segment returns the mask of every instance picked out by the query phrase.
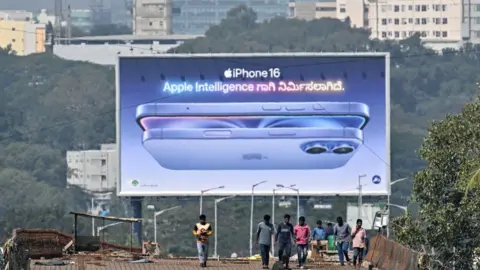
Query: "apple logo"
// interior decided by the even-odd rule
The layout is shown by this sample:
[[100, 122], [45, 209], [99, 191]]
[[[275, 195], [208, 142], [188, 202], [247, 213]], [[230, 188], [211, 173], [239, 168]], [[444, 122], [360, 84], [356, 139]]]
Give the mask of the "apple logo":
[[229, 67], [229, 69], [225, 70], [223, 76], [224, 74], [224, 77], [228, 79], [231, 78], [232, 78], [232, 71]]

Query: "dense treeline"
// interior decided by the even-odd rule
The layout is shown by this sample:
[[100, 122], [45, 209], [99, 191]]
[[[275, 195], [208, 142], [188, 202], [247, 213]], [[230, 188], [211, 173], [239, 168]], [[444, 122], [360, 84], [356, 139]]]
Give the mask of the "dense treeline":
[[[85, 196], [81, 191], [65, 187], [66, 168], [64, 154], [67, 149], [93, 148], [102, 143], [114, 141], [114, 67], [103, 67], [85, 63], [65, 61], [48, 54], [18, 57], [2, 52], [0, 56], [0, 110], [0, 184], [6, 196], [0, 196], [0, 224], [2, 228], [0, 239], [4, 238], [15, 227], [56, 227], [69, 231], [71, 227], [64, 215], [70, 210], [85, 208]], [[414, 188], [414, 194], [421, 206], [420, 219], [430, 217], [428, 213], [444, 217], [450, 212], [441, 215], [437, 213], [440, 203], [448, 203], [453, 199], [445, 188], [440, 186], [430, 189], [433, 180], [446, 184], [431, 175], [446, 172], [432, 157], [443, 158], [452, 153], [425, 150], [440, 148], [446, 143], [453, 149], [454, 142], [431, 137], [422, 150], [422, 161], [418, 152], [433, 120], [443, 119], [447, 113], [459, 113], [466, 103], [473, 101], [478, 91], [478, 73], [480, 50], [468, 44], [462, 51], [445, 50], [442, 55], [424, 47], [418, 35], [399, 42], [382, 42], [369, 39], [369, 31], [352, 28], [345, 23], [332, 19], [307, 21], [278, 18], [255, 24], [256, 14], [245, 6], [229, 11], [228, 17], [219, 25], [211, 27], [204, 37], [189, 41], [171, 51], [177, 53], [227, 52], [310, 52], [387, 51], [391, 53], [391, 121], [392, 179], [411, 177], [429, 163], [435, 163], [436, 172], [423, 171], [418, 175]], [[184, 208], [181, 215], [173, 213], [161, 222], [175, 224], [158, 235], [164, 247], [171, 252], [194, 252], [188, 231], [198, 212], [197, 201], [169, 201], [162, 204], [181, 204]], [[222, 221], [239, 231], [220, 242], [220, 255], [235, 251], [241, 253], [247, 250], [248, 221], [239, 225], [235, 222], [248, 216], [248, 202], [235, 200], [222, 206]], [[411, 193], [412, 180], [394, 185], [392, 203], [406, 205], [406, 199]], [[422, 244], [435, 247], [448, 240], [437, 235], [429, 235], [439, 241], [421, 243], [403, 239], [418, 248]], [[436, 133], [452, 122], [461, 121], [456, 118], [433, 127], [430, 132]], [[447, 194], [434, 205], [428, 198], [443, 192]], [[258, 203], [258, 212], [269, 211], [268, 201]], [[145, 222], [146, 233], [152, 235], [151, 222]], [[123, 214], [123, 204], [117, 203], [118, 212]], [[404, 224], [415, 226], [412, 220], [403, 220]], [[457, 178], [450, 178], [448, 185], [454, 185]], [[479, 138], [466, 131], [472, 140]], [[459, 144], [463, 137], [453, 137]], [[324, 219], [334, 219], [332, 214]], [[461, 149], [454, 155], [462, 155]], [[467, 174], [470, 165], [462, 173]], [[447, 173], [459, 173], [453, 169]], [[446, 137], [455, 135], [449, 132]]]

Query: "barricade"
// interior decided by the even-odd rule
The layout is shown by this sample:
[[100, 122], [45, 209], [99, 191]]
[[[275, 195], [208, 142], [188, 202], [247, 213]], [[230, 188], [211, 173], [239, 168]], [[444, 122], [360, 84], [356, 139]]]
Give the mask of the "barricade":
[[365, 259], [366, 261], [370, 262], [373, 267], [383, 270], [420, 270], [418, 263], [419, 258], [419, 254], [416, 252], [407, 248], [400, 244], [395, 242], [388, 239], [382, 235], [377, 235], [370, 240], [370, 243], [368, 253]]

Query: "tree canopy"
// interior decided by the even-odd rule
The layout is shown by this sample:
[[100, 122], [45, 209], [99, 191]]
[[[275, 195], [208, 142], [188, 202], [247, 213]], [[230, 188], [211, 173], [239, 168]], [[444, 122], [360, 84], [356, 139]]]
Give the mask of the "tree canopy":
[[[424, 47], [418, 35], [399, 42], [370, 40], [368, 31], [354, 28], [333, 18], [308, 21], [282, 18], [276, 18], [256, 24], [256, 13], [243, 5], [230, 11], [221, 24], [211, 27], [203, 37], [187, 41], [179, 47], [172, 49], [170, 53], [243, 52], [310, 52], [387, 51], [391, 53], [391, 121], [392, 179], [415, 176], [412, 196], [420, 205], [419, 220], [407, 216], [397, 220], [397, 224], [414, 232], [416, 237], [405, 237], [405, 231], [395, 231], [399, 240], [417, 249], [434, 248], [437, 259], [448, 265], [452, 251], [440, 247], [455, 245], [457, 249], [456, 258], [471, 258], [471, 252], [477, 244], [476, 225], [468, 223], [478, 216], [478, 204], [473, 191], [465, 193], [465, 185], [478, 166], [477, 150], [479, 103], [474, 99], [478, 91], [478, 72], [480, 49], [468, 44], [461, 51], [445, 50], [442, 55]], [[71, 226], [64, 217], [68, 210], [86, 208], [85, 194], [79, 190], [64, 187], [66, 176], [65, 151], [82, 147], [92, 148], [115, 140], [114, 68], [63, 60], [48, 53], [23, 57], [0, 52], [0, 106], [0, 185], [12, 193], [1, 197], [0, 212], [0, 239], [5, 238], [13, 227], [55, 227], [69, 232]], [[167, 222], [174, 225], [161, 230], [159, 241], [168, 252], [191, 255], [195, 252], [189, 232], [198, 215], [198, 202], [196, 198], [178, 200], [170, 198], [159, 201], [148, 199], [146, 203], [162, 208], [171, 205], [182, 205], [181, 213], [166, 214], [160, 222]], [[219, 242], [219, 254], [224, 256], [233, 251], [245, 255], [248, 249], [248, 226], [237, 222], [249, 215], [249, 201], [244, 198], [223, 202], [220, 211], [222, 226], [219, 226], [219, 235], [225, 235], [234, 228], [237, 232]], [[412, 181], [405, 181], [393, 187], [392, 204], [404, 204], [411, 191]], [[260, 197], [256, 204], [255, 220], [260, 220], [264, 213], [270, 211], [270, 201]], [[316, 219], [333, 220], [339, 212], [312, 212], [306, 218], [312, 225]], [[205, 205], [207, 216], [213, 217], [212, 201], [206, 198]], [[115, 207], [119, 215], [125, 215], [125, 206], [119, 199]], [[152, 224], [147, 221], [144, 225], [148, 238], [152, 238]], [[286, 211], [295, 211], [293, 206], [279, 211], [276, 221]], [[343, 201], [339, 199], [333, 210], [339, 211]], [[465, 260], [460, 269], [469, 269]], [[473, 102], [462, 111], [464, 104]], [[152, 215], [146, 209], [145, 216]]]

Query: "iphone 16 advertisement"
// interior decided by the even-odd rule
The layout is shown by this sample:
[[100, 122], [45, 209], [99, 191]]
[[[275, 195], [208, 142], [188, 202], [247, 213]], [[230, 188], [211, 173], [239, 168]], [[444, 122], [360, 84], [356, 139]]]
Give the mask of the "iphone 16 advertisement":
[[269, 195], [277, 185], [295, 185], [295, 190], [289, 189], [277, 190], [281, 194], [300, 193], [306, 195], [358, 195], [359, 179], [363, 186], [363, 195], [386, 195], [389, 191], [389, 164], [390, 160], [389, 137], [389, 57], [385, 54], [302, 54], [243, 54], [167, 55], [144, 57], [119, 57], [117, 68], [117, 134], [120, 162], [119, 195], [130, 196], [183, 195], [198, 195], [204, 190], [221, 187], [210, 191], [208, 195], [249, 194], [256, 183], [265, 182], [255, 188], [257, 194]]

